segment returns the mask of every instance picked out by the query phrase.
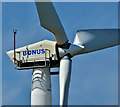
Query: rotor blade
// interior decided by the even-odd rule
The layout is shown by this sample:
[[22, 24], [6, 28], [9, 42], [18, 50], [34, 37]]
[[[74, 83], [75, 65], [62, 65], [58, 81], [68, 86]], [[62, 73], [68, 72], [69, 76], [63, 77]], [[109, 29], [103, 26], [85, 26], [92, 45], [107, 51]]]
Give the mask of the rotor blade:
[[92, 29], [90, 30], [81, 30], [76, 33], [76, 38], [75, 36], [74, 44], [81, 45], [83, 45], [85, 47], [84, 52], [85, 53], [87, 53], [102, 49], [114, 46], [119, 45], [120, 43], [118, 39], [120, 37], [118, 37], [120, 34], [117, 32], [120, 31], [120, 29]]
[[[66, 34], [62, 25], [59, 18], [53, 5], [51, 1], [49, 0], [47, 1], [49, 2], [36, 2], [36, 6], [38, 11], [39, 18], [41, 23], [41, 26], [53, 33], [58, 45], [62, 45], [68, 42], [68, 40]], [[38, 0], [34, 0], [36, 1]]]
[[72, 62], [69, 56], [66, 56], [62, 58], [60, 62], [60, 70], [59, 74], [60, 88], [60, 105], [67, 105], [68, 101], [68, 97], [69, 87], [71, 72], [71, 64]]

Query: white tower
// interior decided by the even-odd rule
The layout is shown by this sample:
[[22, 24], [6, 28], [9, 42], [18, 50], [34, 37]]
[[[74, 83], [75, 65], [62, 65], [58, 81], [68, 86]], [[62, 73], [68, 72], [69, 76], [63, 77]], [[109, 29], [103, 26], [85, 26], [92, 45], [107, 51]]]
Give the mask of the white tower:
[[39, 69], [35, 69], [32, 76], [32, 82], [31, 97], [31, 105], [52, 105], [52, 101], [51, 90], [51, 81], [50, 72], [50, 68], [37, 68]]

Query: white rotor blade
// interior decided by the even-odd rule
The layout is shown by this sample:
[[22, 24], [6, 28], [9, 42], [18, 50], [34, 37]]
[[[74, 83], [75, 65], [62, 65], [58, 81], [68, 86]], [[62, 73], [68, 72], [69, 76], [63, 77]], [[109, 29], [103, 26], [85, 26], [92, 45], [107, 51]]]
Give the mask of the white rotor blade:
[[118, 40], [119, 37], [118, 37], [120, 34], [117, 32], [120, 30], [116, 29], [92, 29], [90, 30], [81, 30], [76, 33], [76, 38], [75, 36], [74, 44], [81, 45], [83, 45], [85, 48], [84, 53], [86, 53], [102, 49], [118, 45], [120, 44]]
[[67, 105], [68, 101], [68, 97], [69, 87], [71, 72], [71, 64], [72, 62], [70, 58], [68, 57], [70, 56], [66, 56], [62, 58], [60, 62], [60, 70], [59, 74], [60, 88], [60, 105]]
[[41, 26], [53, 33], [58, 45], [62, 45], [68, 42], [68, 40], [66, 34], [62, 25], [59, 18], [53, 5], [51, 1], [49, 0], [47, 2], [43, 2], [44, 1], [40, 2], [37, 2], [37, 0], [34, 1], [36, 1], [36, 5], [38, 12], [39, 17], [41, 24]]

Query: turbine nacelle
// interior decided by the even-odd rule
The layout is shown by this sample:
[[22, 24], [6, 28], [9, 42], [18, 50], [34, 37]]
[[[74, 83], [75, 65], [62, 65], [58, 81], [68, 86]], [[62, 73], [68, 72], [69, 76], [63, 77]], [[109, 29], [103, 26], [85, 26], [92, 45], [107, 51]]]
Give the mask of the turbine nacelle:
[[[8, 55], [13, 62], [15, 62], [16, 69], [30, 69], [43, 67], [47, 67], [47, 66], [52, 68], [53, 67], [58, 67], [59, 65], [59, 61], [57, 49], [56, 42], [47, 40], [43, 40], [45, 41], [42, 41], [32, 44], [22, 47], [15, 49], [15, 56], [16, 56], [14, 59], [14, 50], [8, 51], [7, 52]], [[51, 61], [52, 63], [50, 64], [49, 62]]]

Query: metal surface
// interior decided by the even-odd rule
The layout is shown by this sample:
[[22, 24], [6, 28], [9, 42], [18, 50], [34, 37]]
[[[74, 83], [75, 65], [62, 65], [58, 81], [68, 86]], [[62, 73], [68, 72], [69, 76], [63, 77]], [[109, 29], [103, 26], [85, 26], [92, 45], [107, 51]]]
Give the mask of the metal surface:
[[119, 30], [117, 29], [92, 29], [90, 30], [81, 30], [76, 33], [76, 38], [75, 36], [74, 44], [79, 45], [83, 45], [85, 48], [83, 53], [87, 53], [102, 49], [118, 45], [119, 44], [120, 44], [118, 41], [120, 34], [118, 32], [120, 29]]
[[[40, 20], [41, 26], [53, 33], [58, 45], [60, 46], [66, 44], [68, 41], [66, 34], [62, 25], [59, 18], [53, 5], [51, 1], [49, 0], [47, 1], [49, 2], [36, 2], [36, 6], [38, 11], [39, 18]], [[36, 1], [38, 0], [34, 0]]]
[[35, 69], [32, 76], [32, 82], [31, 97], [31, 107], [36, 107], [33, 105], [37, 105], [37, 107], [39, 107], [39, 105], [50, 105], [52, 104], [51, 89], [51, 84], [50, 69], [48, 68], [42, 68], [38, 69]]
[[60, 105], [63, 106], [68, 104], [68, 97], [69, 87], [71, 72], [71, 66], [72, 62], [69, 56], [65, 56], [61, 59], [60, 64], [60, 70], [59, 75], [60, 89]]

